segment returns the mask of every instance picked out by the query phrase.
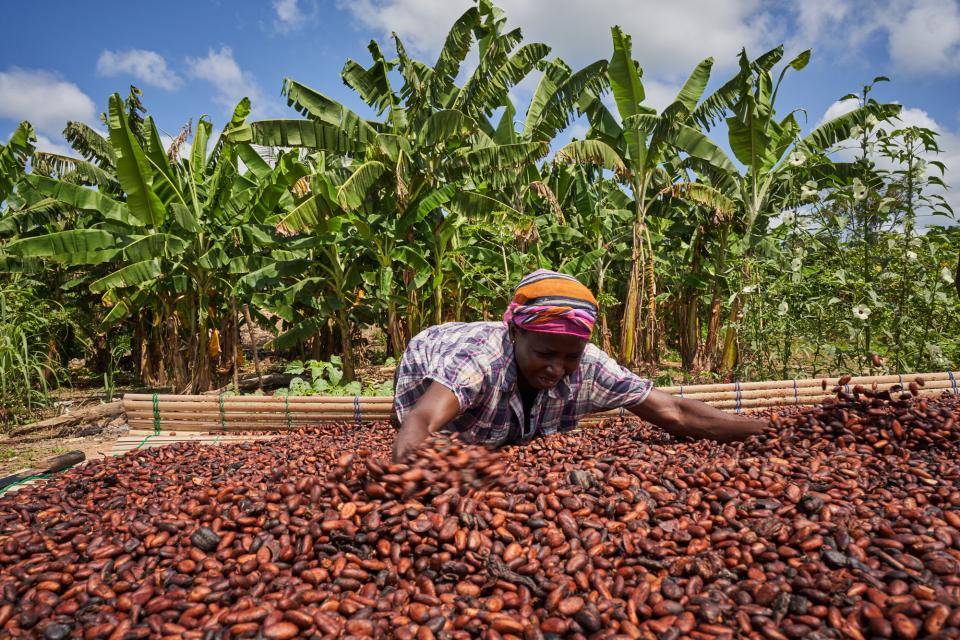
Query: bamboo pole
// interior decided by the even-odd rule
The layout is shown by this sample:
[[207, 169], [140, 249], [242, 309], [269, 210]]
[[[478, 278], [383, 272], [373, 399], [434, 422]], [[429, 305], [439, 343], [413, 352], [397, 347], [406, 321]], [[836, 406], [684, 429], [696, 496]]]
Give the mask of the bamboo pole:
[[[900, 383], [906, 385], [911, 381], [920, 378], [927, 382], [945, 380], [949, 381], [951, 372], [940, 372], [884, 375], [876, 376], [854, 376], [848, 383], [851, 387], [858, 384], [868, 386], [874, 382], [891, 384]], [[821, 387], [823, 379], [827, 381], [827, 391], [837, 385], [839, 379], [835, 377], [822, 377], [805, 379], [750, 382], [739, 383], [740, 391], [766, 389], [793, 388], [795, 381], [798, 387]], [[722, 384], [690, 385], [659, 387], [659, 390], [673, 394], [679, 393], [682, 388], [685, 396], [689, 393], [699, 393], [723, 391], [736, 391], [737, 383], [724, 383]], [[960, 379], [960, 372], [952, 372], [955, 378]]]
[[[786, 397], [825, 397], [835, 395], [830, 391], [833, 387], [824, 392], [820, 386], [812, 387], [799, 387], [795, 389], [791, 387], [765, 390], [748, 390], [740, 392], [739, 395], [742, 399], [757, 398]], [[737, 399], [737, 392], [723, 391], [725, 392], [691, 393], [684, 393], [684, 397], [703, 401], [714, 400]], [[943, 390], [952, 389], [952, 383], [947, 380], [926, 383], [922, 389]], [[898, 385], [897, 384], [881, 383], [877, 385], [877, 391], [886, 391]], [[853, 385], [849, 385], [852, 390]]]
[[[277, 402], [282, 403], [287, 402], [291, 404], [298, 403], [317, 403], [336, 402], [341, 403], [348, 402], [352, 404], [355, 399], [362, 403], [390, 403], [394, 399], [388, 396], [292, 396], [224, 395], [222, 398], [224, 403], [237, 402], [262, 402], [266, 403]], [[135, 401], [152, 403], [155, 395], [158, 402], [219, 402], [220, 396], [210, 395], [193, 395], [128, 393], [123, 396], [124, 401]]]

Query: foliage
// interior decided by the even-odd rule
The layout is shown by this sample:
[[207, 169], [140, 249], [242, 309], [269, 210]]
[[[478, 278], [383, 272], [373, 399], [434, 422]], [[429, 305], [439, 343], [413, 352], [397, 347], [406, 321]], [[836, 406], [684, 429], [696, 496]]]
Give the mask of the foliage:
[[72, 321], [67, 310], [52, 300], [36, 296], [37, 284], [21, 277], [0, 286], [0, 395], [3, 405], [0, 422], [7, 423], [30, 419], [35, 411], [48, 402], [47, 391], [66, 377], [58, 355], [58, 346], [64, 343]]
[[[248, 122], [249, 100], [241, 101], [219, 135], [203, 116], [166, 150], [137, 88], [109, 98], [105, 135], [82, 123], [68, 123], [63, 133], [77, 157], [38, 152], [30, 123], [23, 123], [0, 148], [0, 258], [6, 269], [2, 282], [27, 277], [38, 300], [65, 300], [69, 318], [86, 318], [58, 342], [60, 355], [82, 348], [93, 352], [110, 388], [118, 359], [128, 358], [148, 386], [203, 391], [238, 373], [240, 308], [275, 335], [268, 348], [297, 359], [295, 393], [373, 392], [355, 384], [356, 371], [376, 338], [385, 338], [387, 355], [398, 359], [409, 339], [427, 325], [444, 321], [498, 320], [517, 280], [533, 268], [550, 267], [577, 276], [596, 292], [600, 309], [596, 340], [606, 351], [656, 378], [663, 363], [677, 357], [684, 372], [713, 378], [786, 376], [846, 369], [872, 371], [875, 354], [890, 371], [957, 366], [957, 234], [952, 213], [943, 195], [946, 185], [935, 132], [898, 123], [899, 106], [872, 98], [879, 77], [856, 93], [857, 108], [805, 132], [802, 107], [781, 104], [781, 86], [810, 63], [811, 51], [784, 61], [781, 46], [752, 57], [742, 50], [735, 73], [711, 86], [713, 59], [696, 64], [672, 102], [659, 112], [650, 106], [629, 35], [613, 26], [609, 54], [577, 70], [552, 55], [548, 43], [526, 42], [489, 0], [479, 0], [453, 23], [436, 60], [418, 60], [395, 35], [389, 44], [370, 41], [368, 61], [347, 60], [339, 77], [367, 105], [361, 113], [294, 79], [284, 79], [281, 90], [298, 118]], [[567, 141], [564, 133], [575, 120], [586, 125], [583, 135]], [[24, 388], [41, 395], [44, 382], [34, 375]]]
[[296, 360], [288, 364], [283, 373], [296, 375], [290, 382], [288, 389], [278, 391], [276, 395], [292, 395], [296, 396], [309, 395], [356, 396], [390, 396], [393, 392], [393, 381], [389, 380], [378, 384], [372, 383], [361, 384], [359, 380], [345, 381], [342, 358], [333, 355], [329, 361], [308, 360], [304, 362]]

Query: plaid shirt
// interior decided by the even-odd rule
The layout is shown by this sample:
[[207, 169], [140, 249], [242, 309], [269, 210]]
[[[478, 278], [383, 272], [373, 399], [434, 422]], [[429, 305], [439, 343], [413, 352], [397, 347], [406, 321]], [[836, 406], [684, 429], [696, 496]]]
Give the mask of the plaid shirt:
[[586, 414], [639, 404], [645, 400], [653, 386], [652, 382], [630, 372], [593, 344], [586, 346], [577, 371], [561, 380], [554, 388], [539, 392], [533, 404], [528, 433], [521, 433], [527, 422], [517, 384], [517, 368], [506, 324], [502, 322], [476, 322], [472, 323], [448, 323], [428, 328], [411, 340], [398, 367], [395, 394], [395, 409], [400, 422], [434, 380], [454, 392], [460, 406], [460, 413], [446, 428], [461, 434], [466, 441], [500, 445], [511, 440], [511, 429], [523, 439], [566, 431], [576, 427], [580, 418]]

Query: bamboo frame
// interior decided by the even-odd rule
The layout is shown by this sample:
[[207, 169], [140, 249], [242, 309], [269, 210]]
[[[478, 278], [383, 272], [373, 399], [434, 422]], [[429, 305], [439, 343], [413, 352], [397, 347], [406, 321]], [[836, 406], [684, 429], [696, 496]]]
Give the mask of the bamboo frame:
[[[393, 409], [393, 397], [311, 396], [188, 396], [169, 394], [126, 394], [123, 399], [123, 407], [132, 429], [154, 429], [154, 410], [158, 412], [161, 428], [174, 431], [223, 433], [241, 431], [281, 432], [316, 424], [323, 421], [380, 421], [390, 419]], [[663, 387], [661, 391], [705, 402], [723, 410], [759, 409], [772, 407], [815, 404], [832, 395], [832, 390], [838, 383], [838, 378], [827, 378], [827, 391], [822, 388], [824, 378]], [[853, 377], [846, 386], [849, 390], [858, 385], [883, 391], [897, 385], [907, 385], [918, 378], [926, 382], [920, 391], [920, 396], [930, 396], [957, 388], [960, 372], [953, 372], [954, 380], [949, 371], [931, 373]], [[621, 415], [619, 410], [587, 416], [583, 423]]]

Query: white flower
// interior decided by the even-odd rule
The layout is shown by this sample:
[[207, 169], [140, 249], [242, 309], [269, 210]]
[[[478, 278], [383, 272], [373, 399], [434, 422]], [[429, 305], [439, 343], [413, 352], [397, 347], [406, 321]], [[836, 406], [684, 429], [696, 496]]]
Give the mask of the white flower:
[[782, 224], [788, 225], [793, 223], [796, 219], [796, 215], [794, 211], [790, 210], [783, 210], [781, 213], [781, 218]]
[[940, 276], [943, 281], [948, 284], [952, 284], [954, 281], [954, 277], [949, 268], [947, 267], [943, 267], [940, 273]]
[[852, 192], [854, 199], [861, 200], [866, 197], [867, 193], [867, 189], [865, 185], [856, 177], [853, 182], [852, 188]]
[[818, 196], [818, 192], [817, 183], [812, 180], [806, 182], [802, 185], [801, 192], [801, 198], [806, 200], [807, 199], [813, 199]]
[[794, 258], [791, 262], [791, 269], [794, 271], [799, 271], [802, 266], [802, 259], [800, 258]]
[[875, 153], [876, 149], [876, 143], [874, 142], [869, 142], [866, 146], [866, 152], [868, 155], [872, 155]]
[[916, 161], [914, 168], [917, 174], [922, 175], [926, 172], [927, 164], [924, 160], [921, 159]]
[[893, 198], [887, 198], [882, 199], [880, 203], [878, 208], [880, 213], [888, 213], [894, 200]]
[[858, 139], [862, 137], [863, 133], [863, 128], [858, 125], [854, 125], [850, 132], [850, 139]]
[[871, 129], [878, 125], [879, 123], [876, 117], [872, 113], [866, 117], [865, 125], [867, 129]]
[[745, 286], [742, 290], [742, 293], [747, 294], [754, 293], [757, 289], [757, 287], [752, 285], [747, 285], [749, 286]]
[[870, 316], [871, 312], [870, 308], [863, 304], [860, 304], [853, 307], [853, 315], [858, 319], [862, 320], [866, 320]]
[[913, 262], [917, 260], [917, 254], [913, 251], [907, 251], [905, 255], [908, 261]]
[[786, 301], [782, 301], [779, 306], [778, 309], [778, 314], [782, 316], [787, 314], [789, 310], [789, 306], [787, 302]]
[[790, 154], [789, 159], [789, 163], [794, 166], [801, 166], [806, 160], [805, 154], [799, 151], [795, 151]]

